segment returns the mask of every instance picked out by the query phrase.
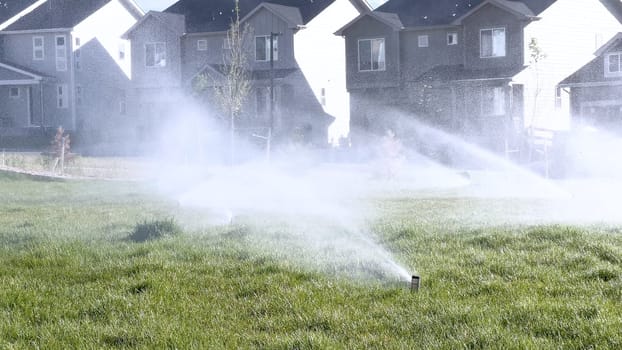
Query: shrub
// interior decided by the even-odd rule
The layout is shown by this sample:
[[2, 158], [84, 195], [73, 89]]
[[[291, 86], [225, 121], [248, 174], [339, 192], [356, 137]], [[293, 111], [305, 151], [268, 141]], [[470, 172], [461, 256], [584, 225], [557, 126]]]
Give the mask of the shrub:
[[170, 218], [164, 220], [146, 221], [136, 225], [132, 233], [129, 238], [133, 241], [138, 242], [142, 242], [155, 239], [174, 236], [180, 234], [182, 231], [180, 227], [174, 219]]

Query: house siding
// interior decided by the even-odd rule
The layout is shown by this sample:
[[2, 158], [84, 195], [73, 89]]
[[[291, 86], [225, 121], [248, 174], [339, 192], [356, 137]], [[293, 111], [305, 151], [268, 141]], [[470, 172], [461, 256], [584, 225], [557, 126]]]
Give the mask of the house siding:
[[[463, 63], [464, 37], [461, 28], [457, 27], [448, 27], [439, 29], [413, 30], [405, 31], [400, 33], [401, 47], [401, 57], [400, 61], [402, 65], [401, 71], [403, 80], [407, 82], [415, 79], [428, 70], [438, 65], [453, 65]], [[458, 43], [455, 45], [447, 45], [447, 33], [458, 33]], [[429, 39], [429, 47], [418, 47], [418, 38], [422, 35], [427, 35]]]
[[542, 19], [529, 24], [525, 29], [525, 61], [529, 63], [529, 51], [527, 47], [531, 38], [535, 38], [540, 48], [547, 55], [537, 65], [533, 65], [515, 80], [525, 83], [525, 127], [531, 126], [558, 129], [567, 129], [570, 125], [570, 110], [566, 107], [556, 110], [555, 103], [555, 90], [558, 83], [588, 62], [594, 58], [594, 53], [598, 47], [606, 42], [620, 30], [620, 24], [616, 19], [602, 4], [599, 0], [559, 0], [540, 15]]
[[[464, 53], [464, 64], [466, 68], [479, 69], [485, 69], [501, 67], [515, 67], [524, 65], [523, 56], [523, 27], [526, 23], [517, 19], [516, 15], [492, 5], [486, 5], [463, 20], [465, 48]], [[504, 28], [506, 37], [505, 57], [480, 57], [480, 30], [490, 28]]]
[[[400, 82], [400, 61], [399, 32], [394, 30], [387, 25], [368, 16], [362, 18], [346, 30], [343, 34], [346, 38], [346, 61], [347, 87], [350, 92], [355, 89], [393, 87], [399, 86]], [[358, 65], [358, 41], [361, 39], [374, 39], [382, 37], [385, 41], [385, 51], [386, 69], [383, 71], [370, 71], [360, 72]]]

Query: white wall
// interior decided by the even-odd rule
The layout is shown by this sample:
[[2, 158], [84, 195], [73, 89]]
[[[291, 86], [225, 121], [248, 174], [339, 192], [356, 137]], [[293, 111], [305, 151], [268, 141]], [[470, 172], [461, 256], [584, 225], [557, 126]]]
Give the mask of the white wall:
[[329, 140], [347, 134], [349, 130], [349, 95], [346, 90], [345, 41], [342, 37], [336, 36], [333, 33], [346, 23], [355, 18], [359, 14], [349, 0], [337, 0], [319, 15], [307, 24], [307, 28], [303, 29], [294, 36], [294, 43], [296, 60], [319, 102], [322, 88], [326, 90], [326, 104], [323, 108], [325, 112], [337, 118], [329, 129]]

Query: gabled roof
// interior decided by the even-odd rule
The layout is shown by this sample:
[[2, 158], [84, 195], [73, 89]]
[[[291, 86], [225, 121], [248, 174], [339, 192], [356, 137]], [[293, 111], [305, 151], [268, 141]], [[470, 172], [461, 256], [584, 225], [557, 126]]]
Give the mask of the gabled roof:
[[463, 20], [482, 8], [487, 5], [493, 5], [498, 7], [519, 17], [522, 17], [526, 19], [534, 17], [534, 13], [521, 1], [499, 0], [485, 0], [452, 22], [452, 24], [460, 24]]
[[302, 16], [298, 8], [294, 7], [275, 4], [263, 2], [240, 20], [243, 22], [249, 19], [259, 11], [262, 9], [266, 9], [276, 15], [283, 20], [287, 24], [289, 28], [296, 28], [303, 25]]
[[414, 79], [415, 82], [430, 82], [434, 81], [447, 83], [450, 82], [470, 81], [491, 80], [510, 80], [527, 67], [503, 67], [483, 69], [467, 69], [462, 65], [438, 65]]
[[618, 45], [619, 45], [622, 40], [622, 33], [617, 33], [616, 35], [612, 37], [609, 41], [600, 47], [595, 53], [595, 55], [600, 56], [607, 52], [611, 49]]
[[[32, 30], [55, 29], [71, 29], [112, 0], [48, 0], [42, 4], [23, 16], [5, 29], [5, 31], [21, 31]], [[137, 6], [133, 0], [121, 0], [121, 2], [136, 19], [140, 18], [143, 14], [142, 10]]]
[[40, 73], [36, 73], [32, 71], [19, 66], [7, 63], [0, 62], [0, 86], [5, 85], [19, 85], [34, 84], [38, 83], [46, 77]]
[[377, 8], [374, 12], [385, 12], [397, 14], [405, 27], [422, 27], [442, 25], [450, 25], [457, 19], [462, 18], [475, 8], [486, 2], [495, 2], [503, 5], [506, 9], [521, 13], [529, 10], [532, 15], [538, 15], [557, 0], [389, 0], [384, 4]]
[[[234, 0], [180, 0], [165, 10], [165, 12], [185, 15], [186, 21], [186, 33], [223, 32], [228, 30], [231, 22], [235, 19]], [[302, 20], [302, 25], [305, 25], [329, 6], [336, 0], [239, 0], [239, 14], [240, 18], [244, 18], [258, 7], [262, 2], [290, 7], [298, 9]]]
[[622, 77], [609, 77], [605, 76], [605, 61], [604, 57], [606, 53], [613, 51], [618, 52], [622, 52], [622, 33], [618, 33], [609, 41], [600, 48], [596, 53], [597, 57], [592, 60], [575, 72], [563, 80], [559, 84], [560, 86], [603, 85], [622, 84]]
[[175, 34], [180, 36], [184, 33], [185, 29], [185, 21], [184, 16], [176, 14], [171, 13], [167, 13], [155, 11], [150, 11], [146, 14], [123, 34], [122, 37], [126, 39], [149, 18], [153, 18], [162, 24], [166, 28]]
[[400, 30], [404, 28], [404, 27], [398, 15], [393, 13], [388, 13], [376, 11], [361, 14], [345, 25], [338, 30], [334, 33], [335, 35], [342, 36], [347, 29], [365, 17], [369, 17], [377, 20], [380, 22], [385, 24], [395, 30]]
[[3, 24], [10, 19], [34, 4], [42, 0], [2, 0], [0, 3], [0, 30]]

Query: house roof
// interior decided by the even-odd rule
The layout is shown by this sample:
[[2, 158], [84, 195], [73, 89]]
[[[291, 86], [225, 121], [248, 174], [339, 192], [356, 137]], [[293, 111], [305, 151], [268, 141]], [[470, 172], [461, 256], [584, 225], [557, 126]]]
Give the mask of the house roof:
[[393, 13], [389, 13], [375, 11], [363, 13], [358, 16], [348, 23], [336, 31], [334, 34], [340, 36], [344, 36], [344, 31], [348, 29], [352, 25], [357, 22], [364, 17], [369, 17], [375, 19], [384, 24], [390, 27], [395, 30], [400, 30], [404, 28], [404, 27], [398, 15]]
[[467, 69], [462, 65], [438, 65], [419, 76], [413, 81], [418, 82], [447, 82], [468, 81], [491, 80], [505, 79], [509, 80], [525, 69], [525, 67], [505, 67], [481, 69]]
[[0, 2], [0, 24], [1, 24], [10, 19], [38, 1], [39, 0], [4, 0]]
[[487, 2], [494, 3], [511, 11], [522, 14], [529, 15], [537, 15], [553, 4], [557, 0], [390, 0], [373, 11], [375, 12], [385, 12], [397, 14], [404, 26], [411, 27], [433, 26], [440, 25], [449, 25], [468, 14], [477, 7]]
[[160, 12], [156, 11], [150, 11], [146, 14], [123, 34], [122, 37], [127, 38], [149, 18], [153, 18], [161, 23], [165, 27], [174, 33], [180, 36], [184, 33], [185, 29], [185, 21], [184, 16], [177, 14]]
[[249, 13], [240, 20], [242, 21], [246, 21], [263, 8], [264, 8], [275, 14], [288, 24], [289, 28], [295, 28], [299, 26], [303, 25], [303, 21], [302, 16], [299, 9], [296, 7], [287, 6], [269, 3], [264, 2], [259, 5]]
[[600, 56], [609, 51], [613, 49], [618, 47], [622, 41], [622, 32], [621, 32], [619, 33], [618, 33], [614, 36], [606, 43], [601, 46], [595, 53], [595, 55]]
[[[622, 77], [606, 77], [604, 70], [605, 65], [604, 56], [610, 50], [603, 50], [600, 55], [589, 62], [569, 76], [567, 77], [558, 84], [560, 86], [570, 86], [593, 85], [603, 85], [618, 84], [622, 83]], [[616, 41], [610, 42], [609, 48], [618, 52], [622, 52], [622, 38], [619, 34]]]
[[[82, 0], [78, 1], [72, 0], [47, 0], [41, 5], [35, 8], [7, 27], [3, 30], [10, 31], [38, 30], [47, 29], [72, 28], [112, 0]], [[121, 1], [132, 14], [137, 18], [141, 17], [143, 13], [133, 0], [123, 0]]]
[[39, 73], [33, 71], [17, 65], [11, 64], [4, 62], [0, 62], [0, 86], [5, 85], [16, 85], [35, 84], [46, 78], [43, 74]]
[[452, 22], [452, 24], [459, 24], [466, 18], [483, 7], [489, 5], [493, 5], [505, 10], [506, 11], [520, 17], [529, 18], [534, 17], [534, 13], [522, 1], [500, 0], [489, 0], [487, 1], [483, 1], [478, 5], [474, 7], [464, 14]]
[[[180, 0], [165, 10], [165, 12], [185, 15], [186, 21], [186, 32], [191, 33], [214, 32], [223, 32], [229, 29], [229, 25], [235, 18], [234, 1], [230, 0]], [[302, 25], [306, 24], [330, 5], [337, 0], [239, 0], [239, 14], [240, 18], [244, 18], [258, 7], [262, 2], [294, 8], [297, 8], [300, 14]], [[291, 10], [285, 10], [280, 13], [288, 17], [298, 15], [293, 15]]]

